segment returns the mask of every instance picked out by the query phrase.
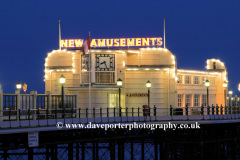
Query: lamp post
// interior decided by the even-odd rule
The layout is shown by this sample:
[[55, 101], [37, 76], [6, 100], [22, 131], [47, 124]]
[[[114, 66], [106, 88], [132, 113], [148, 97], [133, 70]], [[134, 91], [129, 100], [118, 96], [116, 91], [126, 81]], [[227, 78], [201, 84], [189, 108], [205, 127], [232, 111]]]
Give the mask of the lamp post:
[[239, 82], [238, 89], [240, 93], [240, 84]]
[[24, 94], [26, 94], [27, 86], [26, 82], [25, 84], [24, 82], [23, 87]]
[[59, 81], [62, 86], [62, 106], [64, 109], [64, 90], [65, 78], [62, 74], [61, 77], [60, 76]]
[[227, 97], [226, 93], [226, 89], [228, 85], [226, 81], [225, 80], [223, 84], [224, 90], [224, 94], [225, 106], [226, 106], [227, 99], [225, 98]]
[[232, 98], [233, 91], [231, 89], [229, 92], [229, 106], [231, 106]]
[[119, 78], [117, 81], [117, 85], [119, 88], [119, 116], [121, 116], [120, 107], [121, 109], [121, 90], [122, 84], [122, 80]]
[[[13, 110], [20, 109], [19, 106], [20, 108], [20, 91], [22, 87], [22, 84], [20, 82], [16, 83], [17, 92], [16, 90], [15, 94], [17, 94], [16, 101], [16, 105], [15, 107], [14, 105]], [[19, 120], [19, 112], [17, 112], [17, 120]], [[10, 111], [12, 108], [12, 107], [11, 107], [9, 106]]]
[[210, 83], [207, 79], [205, 82], [206, 89], [207, 87], [207, 108], [209, 105], [209, 96], [208, 89], [210, 85]]
[[150, 107], [150, 94], [151, 82], [149, 80], [146, 82], [146, 86], [148, 89], [148, 107]]
[[[240, 84], [239, 82], [238, 89], [240, 93]], [[240, 94], [239, 97], [240, 99]]]

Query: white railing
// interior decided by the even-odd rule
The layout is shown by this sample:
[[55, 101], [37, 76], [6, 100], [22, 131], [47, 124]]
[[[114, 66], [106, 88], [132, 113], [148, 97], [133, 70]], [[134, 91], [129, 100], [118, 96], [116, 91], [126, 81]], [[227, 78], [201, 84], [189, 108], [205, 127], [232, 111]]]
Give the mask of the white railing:
[[[19, 120], [24, 119], [28, 116], [27, 112], [28, 113], [32, 114], [28, 117], [34, 117], [34, 112], [35, 114], [37, 110], [40, 110], [49, 109], [49, 110], [54, 109], [56, 110], [62, 108], [77, 108], [77, 94], [75, 95], [63, 95], [64, 99], [62, 101], [62, 95], [54, 95], [49, 93], [47, 94], [39, 94], [38, 95], [36, 91], [31, 91], [30, 94], [22, 94], [18, 91], [17, 90], [15, 94], [3, 94], [2, 90], [0, 88], [0, 121], [11, 120], [15, 120], [13, 119]], [[61, 104], [64, 103], [64, 105]]]

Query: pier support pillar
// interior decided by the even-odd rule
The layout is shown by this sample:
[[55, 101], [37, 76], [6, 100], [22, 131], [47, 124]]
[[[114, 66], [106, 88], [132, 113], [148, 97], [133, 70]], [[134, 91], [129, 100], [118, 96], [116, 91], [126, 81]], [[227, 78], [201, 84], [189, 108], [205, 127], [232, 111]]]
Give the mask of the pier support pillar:
[[124, 158], [124, 147], [123, 149], [124, 143], [120, 142], [118, 142], [118, 160], [123, 160]]
[[28, 160], [33, 160], [33, 148], [29, 147], [28, 148]]
[[68, 159], [73, 159], [73, 143], [68, 143]]

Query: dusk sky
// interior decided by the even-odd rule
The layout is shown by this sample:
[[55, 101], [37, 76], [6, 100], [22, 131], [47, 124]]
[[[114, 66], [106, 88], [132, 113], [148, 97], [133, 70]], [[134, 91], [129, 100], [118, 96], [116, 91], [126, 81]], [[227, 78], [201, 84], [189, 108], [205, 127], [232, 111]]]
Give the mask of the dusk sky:
[[239, 65], [240, 57], [239, 53], [240, 43], [240, 0], [228, 0], [171, 0], [167, 2], [162, 2], [158, 0], [123, 0], [119, 1], [101, 0], [93, 0], [85, 1], [73, 0], [69, 1], [57, 0], [46, 1], [26, 0], [22, 1], [16, 0], [1, 0], [0, 5], [0, 84], [5, 93], [14, 93], [15, 89], [15, 85], [18, 81], [28, 85], [28, 93], [32, 90], [36, 90], [40, 93], [44, 93], [44, 64], [47, 53], [58, 48], [58, 20], [61, 20], [62, 35], [62, 39], [86, 39], [90, 30], [92, 38], [116, 38], [163, 37], [163, 18], [166, 18], [166, 47], [177, 57], [177, 68], [205, 70], [207, 58], [214, 58], [219, 59], [224, 62], [227, 67], [229, 80], [229, 88], [239, 95], [237, 88], [240, 78]]

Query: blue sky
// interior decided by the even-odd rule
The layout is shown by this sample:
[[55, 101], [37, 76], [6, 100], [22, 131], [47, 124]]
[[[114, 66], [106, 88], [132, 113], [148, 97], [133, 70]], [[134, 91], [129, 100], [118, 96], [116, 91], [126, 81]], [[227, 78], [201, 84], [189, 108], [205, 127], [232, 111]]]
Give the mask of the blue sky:
[[172, 0], [165, 2], [150, 0], [146, 1], [138, 0], [123, 0], [119, 1], [101, 0], [80, 1], [76, 0], [69, 1], [59, 0], [44, 1], [30, 0], [19, 1], [15, 0], [10, 1], [6, 0], [1, 0], [0, 5], [0, 83], [5, 93], [13, 93], [15, 89], [15, 85], [18, 81], [28, 84], [28, 92], [31, 90], [36, 90], [40, 93], [44, 93], [44, 61], [48, 52], [58, 48], [58, 20], [61, 19], [62, 35], [62, 39], [77, 38], [86, 38], [90, 30], [92, 38], [109, 38], [159, 37], [163, 36], [163, 18], [166, 18], [166, 47], [176, 55], [178, 63], [178, 68], [191, 69], [199, 69], [204, 70], [206, 65], [206, 59], [211, 58], [216, 58], [222, 60], [227, 65], [229, 80], [229, 89], [234, 89], [234, 94], [238, 94], [237, 86], [240, 81], [239, 67], [240, 21], [240, 1], [234, 0], [229, 1], [221, 0]]

